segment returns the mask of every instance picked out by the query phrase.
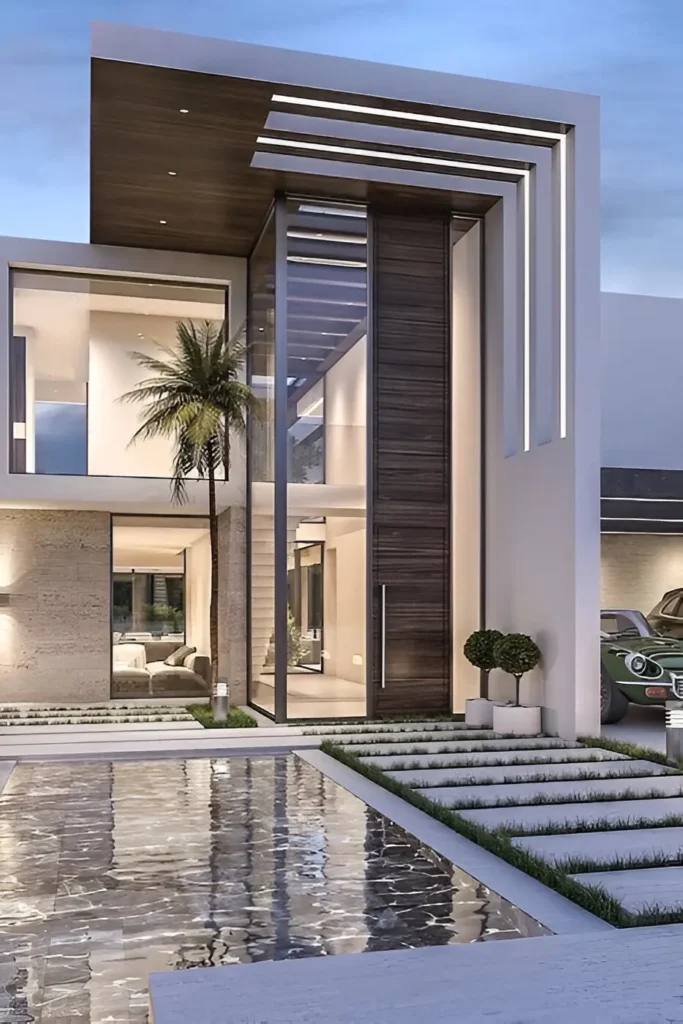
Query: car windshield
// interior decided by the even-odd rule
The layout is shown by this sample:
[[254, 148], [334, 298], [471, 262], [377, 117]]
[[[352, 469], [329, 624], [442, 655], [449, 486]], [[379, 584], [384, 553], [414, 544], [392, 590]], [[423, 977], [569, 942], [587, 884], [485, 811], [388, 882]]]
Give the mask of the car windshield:
[[656, 632], [641, 612], [633, 610], [626, 612], [601, 612], [600, 630], [602, 635], [612, 637], [629, 638], [655, 636]]

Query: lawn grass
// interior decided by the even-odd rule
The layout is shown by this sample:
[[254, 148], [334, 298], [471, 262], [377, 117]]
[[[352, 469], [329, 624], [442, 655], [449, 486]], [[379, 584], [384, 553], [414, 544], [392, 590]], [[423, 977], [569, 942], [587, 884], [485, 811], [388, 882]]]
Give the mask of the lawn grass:
[[667, 756], [654, 748], [646, 746], [600, 736], [601, 737], [580, 736], [577, 741], [586, 747], [604, 749], [623, 754], [634, 759], [647, 760], [678, 769], [683, 768], [683, 763], [670, 760]]
[[475, 797], [447, 805], [456, 810], [471, 810], [480, 809], [485, 810], [506, 808], [510, 809], [537, 806], [570, 805], [655, 799], [659, 800], [678, 799], [683, 795], [683, 783], [682, 788], [678, 793], [667, 793], [654, 788], [642, 791], [628, 789], [618, 792], [576, 792], [553, 794], [536, 794], [527, 798], [510, 796], [501, 798], [495, 801], [483, 803]]
[[209, 729], [226, 728], [230, 729], [245, 728], [256, 728], [258, 724], [254, 718], [239, 708], [232, 708], [228, 713], [227, 721], [222, 720], [218, 721], [214, 718], [210, 704], [192, 704], [187, 706], [187, 711], [205, 728]]
[[363, 762], [357, 755], [326, 739], [321, 745], [322, 751], [384, 789], [403, 799], [408, 803], [534, 878], [596, 916], [619, 928], [683, 922], [683, 909], [651, 907], [640, 913], [631, 913], [600, 885], [588, 885], [578, 882], [563, 870], [511, 842], [511, 834], [504, 830], [488, 828], [463, 818], [457, 811], [432, 801], [407, 785], [387, 776], [377, 766]]
[[[575, 759], [570, 759], [564, 762], [548, 757], [541, 757], [532, 759], [523, 755], [518, 759], [513, 756], [509, 758], [497, 758], [490, 760], [481, 760], [475, 753], [472, 757], [460, 755], [460, 760], [454, 761], [418, 760], [404, 761], [398, 760], [389, 767], [381, 770], [388, 771], [440, 770], [482, 767], [513, 767], [531, 765], [537, 766], [565, 764], [569, 765], [593, 763], [616, 763], [598, 756], [589, 754]], [[567, 748], [569, 752], [576, 752], [577, 748]], [[400, 753], [395, 757], [399, 758], [405, 755]], [[509, 754], [514, 755], [516, 751], [512, 750]], [[395, 755], [383, 755], [390, 758]]]

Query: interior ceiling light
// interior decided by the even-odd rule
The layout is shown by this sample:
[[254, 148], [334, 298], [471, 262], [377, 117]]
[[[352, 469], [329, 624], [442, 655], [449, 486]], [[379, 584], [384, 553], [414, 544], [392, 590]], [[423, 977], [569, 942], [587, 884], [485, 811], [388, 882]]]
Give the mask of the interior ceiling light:
[[169, 176], [177, 176], [177, 172], [174, 170], [169, 170], [168, 173]]
[[160, 219], [158, 224], [165, 225], [167, 224], [167, 221], [164, 219]]
[[345, 267], [365, 268], [367, 265], [365, 261], [360, 261], [337, 259], [317, 257], [295, 256], [288, 256], [287, 261], [291, 263], [299, 263]]
[[187, 114], [189, 113], [189, 109], [185, 108], [180, 108], [179, 112], [182, 114]]
[[291, 229], [287, 231], [287, 236], [291, 238], [321, 240], [346, 244], [366, 246], [367, 242], [366, 237], [358, 237], [339, 234], [324, 233], [322, 232], [318, 233], [297, 229]]

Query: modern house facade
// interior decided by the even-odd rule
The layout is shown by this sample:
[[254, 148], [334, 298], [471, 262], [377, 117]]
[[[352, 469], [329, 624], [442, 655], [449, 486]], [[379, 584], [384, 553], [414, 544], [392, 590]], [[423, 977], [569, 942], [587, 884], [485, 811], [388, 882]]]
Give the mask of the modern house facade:
[[[534, 635], [545, 657], [523, 697], [543, 705], [545, 729], [568, 736], [598, 728], [599, 380], [593, 367], [600, 329], [599, 256], [599, 106], [593, 97], [140, 29], [98, 24], [93, 33], [91, 143], [91, 244], [4, 239], [0, 243], [0, 356], [8, 372], [0, 397], [0, 700], [74, 701], [193, 692], [206, 668], [208, 649], [208, 547], [205, 484], [188, 480], [188, 504], [174, 507], [169, 491], [170, 446], [160, 441], [131, 444], [137, 409], [118, 400], [142, 375], [130, 352], [172, 348], [178, 319], [223, 320], [249, 341], [245, 372], [259, 403], [246, 438], [234, 438], [228, 478], [219, 482], [220, 598], [219, 675], [230, 682], [232, 702], [249, 703], [279, 721], [310, 717], [354, 717], [461, 711], [480, 681], [461, 653], [466, 635], [483, 625]], [[196, 650], [188, 662], [153, 670], [182, 643]]]

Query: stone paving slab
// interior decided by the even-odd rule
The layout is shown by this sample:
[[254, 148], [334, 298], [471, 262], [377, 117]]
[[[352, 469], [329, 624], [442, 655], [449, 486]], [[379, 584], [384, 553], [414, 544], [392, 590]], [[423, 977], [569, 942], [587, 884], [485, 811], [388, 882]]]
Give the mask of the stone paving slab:
[[616, 858], [652, 856], [665, 856], [672, 860], [683, 859], [683, 827], [638, 829], [514, 838], [512, 843], [542, 857], [551, 863], [578, 857], [598, 863], [608, 863]]
[[504, 751], [485, 751], [477, 753], [457, 752], [453, 753], [412, 755], [403, 754], [374, 756], [363, 756], [363, 761], [383, 769], [391, 768], [393, 764], [420, 762], [425, 766], [451, 763], [476, 761], [479, 765], [485, 765], [505, 759], [508, 764], [513, 765], [518, 762], [528, 762], [547, 759], [560, 762], [584, 761], [587, 756], [596, 757], [601, 761], [629, 760], [626, 755], [597, 748], [588, 749], [584, 747], [576, 747], [553, 749], [536, 749]]
[[361, 745], [354, 747], [354, 753], [364, 756], [372, 756], [402, 753], [409, 754], [414, 747], [424, 753], [452, 752], [457, 753], [480, 749], [496, 749], [502, 752], [513, 751], [519, 749], [557, 749], [578, 746], [555, 738], [533, 737], [522, 741], [518, 738], [504, 740], [496, 739], [462, 740], [437, 740], [421, 742], [399, 741], [373, 744], [366, 747]]
[[494, 828], [505, 826], [522, 828], [551, 825], [559, 826], [566, 822], [594, 822], [598, 821], [619, 822], [630, 822], [642, 819], [655, 822], [671, 815], [683, 815], [683, 798], [679, 797], [670, 798], [571, 803], [517, 807], [487, 808], [459, 811], [464, 818]]
[[583, 762], [575, 761], [570, 763], [558, 761], [552, 764], [541, 764], [469, 767], [441, 769], [411, 769], [392, 771], [386, 771], [387, 775], [402, 783], [417, 787], [445, 786], [449, 783], [463, 783], [471, 780], [473, 784], [484, 782], [498, 782], [502, 784], [518, 779], [533, 780], [538, 777], [550, 776], [569, 777], [577, 779], [584, 773], [589, 772], [603, 776], [620, 774], [639, 773], [650, 776], [667, 774], [672, 770], [645, 760], [624, 760], [618, 761]]
[[683, 956], [683, 925], [666, 927], [625, 929], [595, 936], [571, 935], [524, 939], [518, 942], [490, 942], [208, 968], [152, 974], [150, 983], [154, 1024], [251, 1024], [260, 1020], [275, 1024], [416, 1024], [429, 1021], [462, 1024], [677, 1024], [683, 1023], [683, 978], [675, 968]]
[[[348, 735], [378, 732], [392, 734], [399, 734], [424, 731], [474, 731], [472, 726], [468, 726], [465, 722], [429, 721], [420, 722], [414, 721], [412, 722], [380, 724], [376, 722], [362, 723], [355, 723], [351, 726], [333, 725], [328, 726], [320, 723], [302, 727], [303, 734], [309, 734], [316, 732], [327, 735]], [[490, 729], [480, 729], [481, 733], [490, 732]]]
[[600, 885], [621, 902], [626, 910], [636, 913], [654, 907], [664, 908], [679, 907], [683, 904], [683, 867], [673, 866], [620, 871], [587, 872], [571, 876], [586, 885]]
[[359, 733], [337, 735], [321, 734], [321, 738], [328, 738], [344, 747], [349, 746], [353, 748], [357, 745], [380, 743], [397, 743], [404, 744], [408, 743], [433, 742], [446, 743], [452, 741], [459, 741], [471, 740], [479, 742], [496, 739], [500, 739], [503, 734], [498, 734], [490, 730], [482, 730], [470, 729], [468, 730], [414, 730], [397, 734], [389, 732]]
[[436, 802], [452, 807], [475, 799], [480, 806], [492, 805], [502, 800], [514, 800], [524, 804], [540, 797], [556, 798], [565, 797], [570, 801], [575, 795], [588, 800], [592, 794], [612, 794], [617, 798], [626, 793], [635, 792], [641, 794], [653, 793], [669, 796], [683, 795], [683, 775], [671, 775], [610, 779], [515, 783], [498, 785], [450, 787], [434, 787], [417, 790], [423, 795]]

